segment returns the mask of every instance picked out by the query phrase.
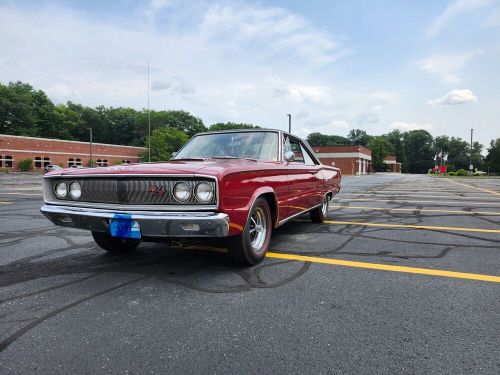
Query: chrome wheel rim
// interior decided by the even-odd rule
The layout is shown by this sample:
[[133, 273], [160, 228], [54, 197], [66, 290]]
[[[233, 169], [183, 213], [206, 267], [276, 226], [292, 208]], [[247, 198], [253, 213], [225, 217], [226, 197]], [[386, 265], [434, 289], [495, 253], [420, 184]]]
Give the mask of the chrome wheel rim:
[[323, 217], [326, 217], [328, 213], [329, 202], [327, 197], [325, 197], [322, 204], [321, 209], [321, 210]]
[[255, 208], [250, 217], [250, 230], [249, 228], [250, 243], [253, 250], [258, 253], [261, 252], [267, 236], [267, 221], [265, 213], [263, 209], [259, 207]]

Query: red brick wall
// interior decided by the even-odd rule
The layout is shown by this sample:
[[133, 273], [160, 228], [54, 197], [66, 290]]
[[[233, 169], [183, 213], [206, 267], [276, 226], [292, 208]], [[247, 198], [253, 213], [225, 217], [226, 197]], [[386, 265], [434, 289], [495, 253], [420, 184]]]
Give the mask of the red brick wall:
[[[0, 159], [4, 159], [7, 156], [13, 156], [14, 160], [13, 170], [17, 170], [19, 161], [29, 158], [35, 160], [36, 157], [49, 157], [51, 164], [62, 164], [66, 167], [70, 158], [77, 159], [81, 159], [82, 165], [87, 166], [90, 158], [89, 154], [90, 148], [88, 142], [77, 142], [56, 140], [37, 138], [0, 135]], [[132, 162], [140, 162], [138, 155], [145, 148], [93, 143], [92, 148], [93, 160], [107, 160], [108, 165], [125, 160]], [[1, 168], [6, 166], [3, 160]], [[43, 170], [43, 168], [38, 169]]]
[[371, 156], [371, 151], [369, 148], [362, 146], [357, 146], [344, 145], [340, 146], [330, 146], [312, 147], [315, 152], [318, 153], [337, 153], [360, 152]]
[[355, 175], [358, 170], [359, 166], [358, 168], [357, 158], [320, 158], [320, 160], [323, 164], [331, 166], [333, 161], [336, 165], [332, 165], [340, 169], [343, 175], [352, 175], [353, 173], [353, 167], [354, 169], [354, 173]]

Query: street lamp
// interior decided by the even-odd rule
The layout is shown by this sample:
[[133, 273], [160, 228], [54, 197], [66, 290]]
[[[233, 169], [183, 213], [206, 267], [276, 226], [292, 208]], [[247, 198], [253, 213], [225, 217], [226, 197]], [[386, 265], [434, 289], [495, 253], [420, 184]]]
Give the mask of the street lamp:
[[92, 127], [89, 127], [90, 136], [89, 149], [90, 158], [89, 162], [89, 166], [92, 167], [93, 165], [92, 145], [93, 139]]
[[470, 129], [471, 131], [470, 148], [469, 168], [469, 169], [472, 174], [473, 169], [472, 160], [473, 142], [473, 130], [475, 129]]
[[289, 122], [289, 132], [291, 135], [291, 114], [287, 114]]

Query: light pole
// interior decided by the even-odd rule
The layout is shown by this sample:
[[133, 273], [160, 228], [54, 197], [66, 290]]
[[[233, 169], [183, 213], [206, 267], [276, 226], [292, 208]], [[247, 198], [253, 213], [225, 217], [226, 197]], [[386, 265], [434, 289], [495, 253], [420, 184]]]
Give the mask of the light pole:
[[147, 86], [148, 84], [147, 91], [147, 107], [148, 127], [148, 162], [151, 162], [151, 132], [150, 111], [150, 75], [149, 60], [148, 58], [147, 67]]
[[287, 114], [289, 122], [289, 132], [291, 135], [291, 114]]
[[472, 160], [473, 142], [473, 129], [470, 129], [471, 131], [470, 149], [469, 168], [470, 172], [472, 173], [473, 169]]
[[93, 165], [93, 161], [92, 148], [93, 136], [92, 131], [92, 127], [89, 127], [90, 138], [89, 147], [89, 152], [90, 156], [89, 165], [91, 168]]

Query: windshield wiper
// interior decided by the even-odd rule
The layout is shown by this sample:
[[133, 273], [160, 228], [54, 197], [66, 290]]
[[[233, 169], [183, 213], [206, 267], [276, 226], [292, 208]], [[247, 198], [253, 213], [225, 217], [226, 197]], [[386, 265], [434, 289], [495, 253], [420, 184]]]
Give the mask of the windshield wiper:
[[258, 161], [257, 159], [244, 157], [244, 158], [232, 156], [223, 155], [213, 156], [212, 159], [238, 159], [252, 161], [256, 162]]
[[188, 157], [186, 158], [180, 158], [172, 159], [172, 161], [180, 161], [184, 160], [191, 161], [189, 160], [196, 161], [204, 161], [209, 160], [208, 158], [192, 157]]

